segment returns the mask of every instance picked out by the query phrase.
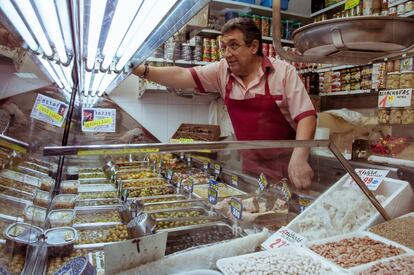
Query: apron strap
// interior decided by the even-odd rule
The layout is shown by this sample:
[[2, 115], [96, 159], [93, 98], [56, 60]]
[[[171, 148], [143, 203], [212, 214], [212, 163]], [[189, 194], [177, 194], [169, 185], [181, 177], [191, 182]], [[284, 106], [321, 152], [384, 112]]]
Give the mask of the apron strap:
[[225, 100], [228, 99], [230, 99], [230, 94], [232, 90], [233, 86], [234, 78], [231, 74], [229, 77], [229, 80], [226, 85], [225, 90]]
[[269, 72], [269, 68], [267, 68], [265, 72], [265, 94], [266, 96], [270, 96], [270, 90], [268, 80]]

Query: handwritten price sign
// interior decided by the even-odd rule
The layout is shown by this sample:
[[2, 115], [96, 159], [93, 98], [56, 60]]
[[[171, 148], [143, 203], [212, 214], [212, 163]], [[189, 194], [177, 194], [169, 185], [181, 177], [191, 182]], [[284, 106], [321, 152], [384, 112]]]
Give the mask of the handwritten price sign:
[[[380, 185], [383, 181], [389, 172], [389, 170], [366, 169], [365, 169], [355, 169], [355, 171], [364, 183], [367, 185], [368, 189], [372, 190], [373, 191], [377, 190]], [[343, 185], [346, 186], [355, 186], [356, 184], [352, 178], [351, 178]]]
[[294, 245], [302, 246], [302, 245], [307, 239], [304, 237], [289, 229], [285, 227], [282, 227], [263, 243], [262, 246], [265, 250], [277, 249]]
[[411, 105], [412, 91], [414, 89], [398, 89], [394, 90], [387, 90], [381, 91], [379, 92], [378, 101], [378, 107], [382, 108], [395, 107], [410, 107]]

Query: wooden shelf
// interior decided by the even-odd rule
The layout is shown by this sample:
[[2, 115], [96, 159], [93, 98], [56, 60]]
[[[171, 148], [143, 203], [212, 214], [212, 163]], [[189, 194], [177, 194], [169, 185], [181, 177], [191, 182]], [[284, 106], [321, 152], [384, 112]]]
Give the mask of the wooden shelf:
[[335, 92], [325, 93], [321, 93], [318, 95], [323, 96], [332, 96], [347, 95], [351, 95], [362, 94], [371, 93], [371, 90], [355, 90], [353, 91], [343, 91]]
[[[193, 61], [188, 61], [180, 59], [178, 60], [177, 61], [176, 59], [175, 64], [182, 65], [206, 65], [212, 62], [197, 61], [191, 60]], [[147, 59], [148, 62], [152, 62], [167, 63], [174, 63], [174, 61], [162, 58], [159, 58], [151, 57]]]
[[400, 0], [398, 1], [397, 1], [391, 4], [389, 2], [388, 7], [390, 8], [391, 7], [398, 6], [398, 5], [406, 2], [409, 0]]

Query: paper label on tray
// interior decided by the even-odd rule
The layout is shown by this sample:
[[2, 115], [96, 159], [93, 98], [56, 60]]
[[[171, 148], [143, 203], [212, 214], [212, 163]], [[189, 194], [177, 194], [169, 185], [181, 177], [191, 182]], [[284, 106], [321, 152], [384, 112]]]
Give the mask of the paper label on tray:
[[215, 175], [219, 175], [221, 171], [221, 166], [218, 164], [214, 164], [214, 173]]
[[208, 199], [209, 203], [214, 205], [217, 204], [218, 193], [218, 189], [217, 191], [216, 189], [212, 187], [208, 187]]
[[102, 108], [82, 108], [82, 112], [81, 123], [83, 132], [115, 132], [116, 128], [116, 109]]
[[59, 127], [61, 127], [66, 116], [68, 111], [68, 105], [63, 102], [41, 94], [38, 94], [33, 107], [30, 117], [50, 124]]
[[232, 215], [235, 219], [240, 220], [242, 217], [243, 207], [242, 202], [235, 198], [232, 198], [229, 203], [230, 205], [230, 210]]
[[231, 181], [234, 186], [238, 186], [238, 176], [236, 175], [232, 175], [231, 177]]
[[166, 243], [168, 234], [167, 232], [161, 232], [151, 235], [146, 236], [135, 240], [130, 240], [116, 243], [104, 246], [105, 263], [105, 273], [110, 274], [116, 274], [122, 271], [131, 269], [149, 262], [155, 261], [161, 259], [165, 254]]
[[394, 90], [387, 90], [379, 91], [378, 102], [378, 107], [384, 108], [389, 107], [410, 107], [411, 105], [412, 91], [414, 89], [396, 89]]
[[[377, 190], [389, 172], [389, 170], [366, 169], [365, 169], [355, 169], [355, 171], [368, 188], [369, 189], [373, 191]], [[344, 186], [348, 186], [348, 187], [357, 185], [355, 181], [354, 181], [351, 176], [344, 184]]]
[[346, 0], [345, 5], [344, 11], [345, 10], [351, 9], [359, 5], [360, 1], [361, 0]]
[[268, 186], [268, 182], [266, 177], [262, 172], [259, 177], [258, 182], [259, 190], [262, 191]]
[[293, 245], [302, 246], [307, 240], [306, 238], [289, 229], [285, 227], [282, 227], [269, 238], [264, 242], [262, 243], [262, 247], [267, 250], [277, 249], [280, 248], [287, 247]]

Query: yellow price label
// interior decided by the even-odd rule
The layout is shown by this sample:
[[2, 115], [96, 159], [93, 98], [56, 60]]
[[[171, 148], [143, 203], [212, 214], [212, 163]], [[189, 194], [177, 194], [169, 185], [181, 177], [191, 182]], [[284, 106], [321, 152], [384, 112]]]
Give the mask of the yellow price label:
[[359, 5], [360, 1], [361, 0], [346, 0], [345, 4], [345, 8], [344, 9], [346, 10], [351, 9]]
[[18, 145], [12, 143], [4, 140], [0, 140], [0, 146], [6, 148], [13, 150], [17, 152], [23, 153], [27, 153], [27, 149]]
[[38, 104], [36, 108], [39, 112], [45, 115], [53, 120], [57, 121], [58, 122], [62, 121], [63, 117], [54, 111], [47, 107], [41, 104]]
[[87, 128], [94, 128], [94, 127], [110, 125], [113, 123], [113, 119], [110, 117], [111, 118], [107, 118], [96, 120], [84, 122], [84, 127]]
[[155, 153], [159, 152], [159, 148], [153, 148], [151, 149], [113, 149], [93, 150], [82, 150], [77, 152], [78, 157], [79, 156], [89, 156], [102, 155], [106, 155], [113, 154], [111, 155], [117, 154], [117, 155], [121, 154], [121, 155], [125, 154], [142, 153]]

